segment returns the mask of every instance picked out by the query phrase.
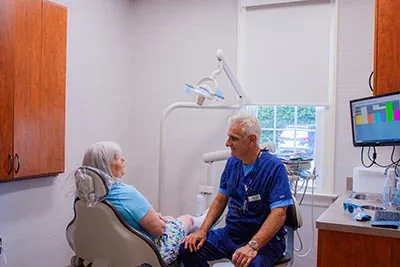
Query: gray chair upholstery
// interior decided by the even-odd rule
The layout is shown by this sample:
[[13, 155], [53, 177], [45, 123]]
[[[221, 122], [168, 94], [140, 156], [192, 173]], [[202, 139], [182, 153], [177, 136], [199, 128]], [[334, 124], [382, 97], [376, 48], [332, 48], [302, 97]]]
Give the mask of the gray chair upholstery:
[[75, 215], [72, 221], [68, 225], [66, 230], [68, 242], [71, 248], [75, 253], [71, 260], [71, 267], [81, 267], [85, 266], [84, 262], [88, 262], [89, 266], [96, 267], [104, 266], [111, 267], [125, 267], [130, 266], [134, 267], [143, 264], [147, 264], [153, 267], [167, 267], [153, 242], [147, 237], [127, 224], [117, 210], [107, 201], [104, 198], [108, 192], [111, 178], [106, 174], [94, 168], [88, 167], [81, 167], [75, 173], [75, 181], [78, 195], [74, 204], [74, 209]]

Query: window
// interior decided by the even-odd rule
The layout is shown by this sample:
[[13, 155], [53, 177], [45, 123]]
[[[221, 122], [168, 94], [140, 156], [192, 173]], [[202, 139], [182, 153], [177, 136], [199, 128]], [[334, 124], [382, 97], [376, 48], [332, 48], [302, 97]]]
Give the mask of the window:
[[[275, 142], [277, 154], [286, 154], [298, 153], [314, 158], [313, 164], [319, 176], [316, 181], [316, 192], [327, 194], [333, 193], [335, 136], [335, 100], [337, 53], [337, 28], [338, 6], [336, 0], [307, 1], [286, 1], [291, 3], [283, 4], [279, 1], [259, 0], [243, 0], [239, 9], [238, 24], [238, 75], [246, 96], [247, 111], [257, 116], [262, 124], [262, 133], [261, 142]], [[255, 9], [252, 4], [258, 4]]]
[[261, 143], [273, 142], [276, 147], [276, 153], [281, 156], [289, 156], [293, 154], [298, 154], [305, 157], [314, 157], [315, 147], [316, 123], [316, 108], [314, 107], [286, 106], [253, 106], [250, 109], [253, 114], [260, 120], [262, 131], [260, 142]]
[[[260, 140], [260, 144], [270, 142], [275, 143], [275, 154], [280, 157], [285, 157], [296, 154], [305, 157], [309, 157], [314, 159], [311, 163], [310, 171], [316, 168], [317, 174], [321, 171], [322, 161], [318, 152], [322, 147], [321, 142], [317, 142], [318, 130], [324, 124], [317, 118], [322, 117], [323, 108], [304, 106], [276, 106], [254, 105], [246, 105], [246, 111], [257, 117], [260, 121], [262, 131]], [[316, 191], [322, 191], [321, 186], [320, 175], [316, 181]]]
[[299, 154], [306, 157], [313, 157], [315, 148], [316, 118], [316, 107], [282, 106], [258, 106], [256, 115], [259, 119], [262, 127], [261, 143], [268, 142], [273, 142], [276, 146], [276, 153], [282, 156], [288, 156], [294, 154]]

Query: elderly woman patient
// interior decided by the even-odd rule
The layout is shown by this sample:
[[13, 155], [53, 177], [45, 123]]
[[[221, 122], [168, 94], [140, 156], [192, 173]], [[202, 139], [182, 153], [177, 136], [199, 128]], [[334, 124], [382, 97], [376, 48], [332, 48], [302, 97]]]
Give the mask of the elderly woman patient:
[[106, 198], [121, 214], [127, 223], [147, 236], [154, 241], [165, 263], [169, 264], [176, 260], [180, 245], [187, 234], [200, 226], [203, 219], [202, 217], [194, 217], [190, 215], [183, 215], [175, 219], [169, 216], [163, 216], [155, 211], [147, 199], [134, 187], [123, 182], [121, 179], [125, 173], [124, 160], [120, 146], [114, 142], [109, 141], [105, 142], [100, 142], [95, 144], [86, 151], [83, 160], [83, 165], [96, 168], [108, 174], [113, 181], [109, 188]]

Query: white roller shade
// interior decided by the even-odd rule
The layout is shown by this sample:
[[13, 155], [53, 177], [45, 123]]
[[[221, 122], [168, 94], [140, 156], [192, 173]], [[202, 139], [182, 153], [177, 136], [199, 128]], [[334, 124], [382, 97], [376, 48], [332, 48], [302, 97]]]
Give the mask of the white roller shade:
[[242, 51], [242, 61], [244, 65], [242, 69], [242, 81], [247, 98], [251, 104], [290, 105], [304, 105], [325, 106], [329, 105], [329, 90], [331, 38], [331, 24], [334, 9], [330, 0], [318, 0], [313, 1], [298, 2], [257, 7], [245, 8], [244, 16], [239, 21], [241, 32], [238, 38], [245, 38], [238, 41], [243, 44]]

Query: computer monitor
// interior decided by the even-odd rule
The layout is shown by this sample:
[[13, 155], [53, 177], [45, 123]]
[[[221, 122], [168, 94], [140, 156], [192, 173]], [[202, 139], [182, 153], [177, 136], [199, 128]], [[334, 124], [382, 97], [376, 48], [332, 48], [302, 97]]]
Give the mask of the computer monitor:
[[352, 129], [353, 143], [354, 146], [389, 146], [400, 145], [400, 92], [351, 100], [350, 103]]

